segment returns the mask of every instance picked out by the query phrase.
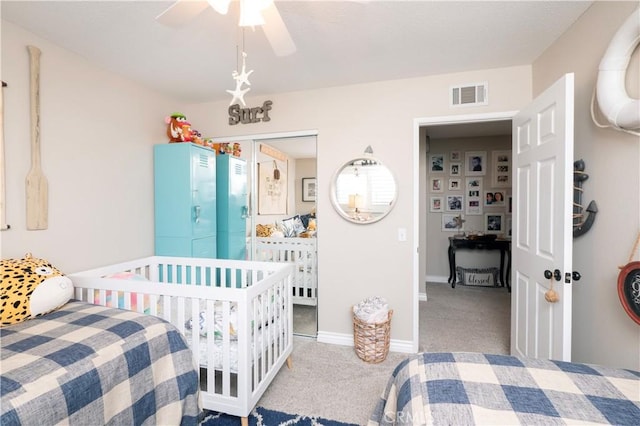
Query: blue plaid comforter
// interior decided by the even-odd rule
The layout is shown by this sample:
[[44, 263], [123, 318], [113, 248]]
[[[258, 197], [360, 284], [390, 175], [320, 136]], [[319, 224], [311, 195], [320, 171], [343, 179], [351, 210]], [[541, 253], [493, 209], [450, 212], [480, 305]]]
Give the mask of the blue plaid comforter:
[[42, 317], [0, 329], [1, 344], [0, 363], [1, 425], [39, 425], [65, 423], [83, 425], [197, 424], [199, 412], [199, 396], [198, 379], [191, 352], [179, 332], [170, 324], [156, 317], [79, 302], [71, 302], [58, 310]]
[[592, 423], [623, 425], [640, 425], [640, 372], [584, 364], [473, 353], [422, 353], [409, 357], [396, 367], [372, 415], [369, 425], [411, 424], [458, 425], [538, 424], [551, 425], [573, 423]]

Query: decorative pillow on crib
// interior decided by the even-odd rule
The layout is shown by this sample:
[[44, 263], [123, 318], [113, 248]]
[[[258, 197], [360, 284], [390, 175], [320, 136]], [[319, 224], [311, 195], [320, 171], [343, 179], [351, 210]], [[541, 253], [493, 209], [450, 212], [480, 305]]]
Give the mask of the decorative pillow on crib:
[[315, 219], [315, 216], [310, 213], [309, 214], [299, 215], [300, 219], [305, 229], [308, 229], [309, 227], [309, 223], [311, 219]]
[[[149, 281], [145, 276], [131, 272], [119, 272], [113, 274], [107, 275], [103, 278], [138, 281]], [[131, 305], [130, 310], [138, 312], [138, 302], [136, 293], [131, 293]], [[149, 295], [144, 295], [143, 301], [144, 311], [145, 315], [150, 313], [150, 308]], [[124, 294], [120, 291], [116, 308], [125, 309], [125, 305]], [[106, 298], [106, 306], [115, 306], [112, 302], [112, 298], [111, 293], [107, 293]], [[96, 291], [94, 299], [94, 304], [101, 305], [98, 292]]]
[[305, 231], [306, 229], [299, 215], [297, 215], [287, 219], [282, 220], [282, 229], [284, 233], [285, 237], [297, 237], [301, 233]]
[[[223, 338], [224, 324], [224, 316], [220, 305], [216, 303], [214, 317], [214, 336], [215, 340]], [[235, 305], [231, 305], [229, 316], [229, 334], [231, 340], [237, 340], [237, 313]], [[207, 335], [206, 311], [201, 311], [198, 316], [198, 324], [199, 334], [205, 338]], [[190, 330], [193, 330], [193, 317], [185, 323], [185, 327]]]
[[4, 326], [19, 323], [55, 310], [68, 302], [73, 297], [73, 285], [70, 279], [46, 260], [32, 257], [28, 252], [23, 259], [6, 259], [0, 261], [0, 274], [2, 278], [0, 286], [0, 297], [2, 301], [2, 310], [0, 314], [0, 325]]

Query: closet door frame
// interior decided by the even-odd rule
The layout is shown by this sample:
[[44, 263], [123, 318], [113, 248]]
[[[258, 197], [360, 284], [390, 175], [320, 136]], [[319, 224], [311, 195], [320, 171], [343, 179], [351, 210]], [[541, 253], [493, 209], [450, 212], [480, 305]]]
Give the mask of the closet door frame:
[[[259, 144], [263, 142], [268, 144], [269, 140], [278, 140], [290, 138], [315, 137], [316, 143], [316, 152], [318, 141], [318, 130], [300, 130], [302, 131], [268, 133], [236, 136], [216, 137], [211, 138], [217, 143], [227, 143], [239, 142], [246, 143], [251, 146], [251, 157], [248, 161], [247, 167], [250, 171], [251, 179], [249, 183], [249, 189], [250, 193], [249, 202], [249, 211], [250, 229], [255, 229], [257, 217], [257, 193], [258, 189], [257, 170], [257, 157]], [[250, 248], [250, 259], [254, 259], [255, 255], [256, 238], [255, 232], [251, 232], [251, 238], [249, 244]], [[319, 304], [319, 297], [316, 306], [316, 336], [319, 329], [319, 320], [318, 316]], [[317, 281], [318, 289], [320, 286], [319, 280]], [[319, 261], [316, 269], [319, 270]]]

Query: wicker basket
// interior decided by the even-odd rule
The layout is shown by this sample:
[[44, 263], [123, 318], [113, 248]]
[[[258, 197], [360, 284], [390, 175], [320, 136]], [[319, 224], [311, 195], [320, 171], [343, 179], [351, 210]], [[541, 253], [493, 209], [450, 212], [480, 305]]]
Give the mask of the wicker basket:
[[353, 313], [354, 339], [354, 345], [356, 353], [361, 360], [370, 363], [379, 363], [385, 360], [388, 354], [390, 341], [390, 327], [393, 310], [389, 310], [387, 321], [376, 323], [370, 323], [364, 322], [359, 319]]

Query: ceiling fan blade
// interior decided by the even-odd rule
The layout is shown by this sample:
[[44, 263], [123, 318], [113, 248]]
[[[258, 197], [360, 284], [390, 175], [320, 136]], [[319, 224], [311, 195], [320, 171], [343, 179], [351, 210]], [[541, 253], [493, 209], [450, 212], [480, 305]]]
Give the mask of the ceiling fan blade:
[[274, 51], [277, 56], [286, 56], [292, 54], [296, 51], [296, 47], [276, 6], [274, 1], [269, 6], [262, 11], [262, 13], [265, 23], [262, 28], [267, 39], [271, 45]]
[[206, 1], [192, 0], [178, 0], [163, 12], [155, 18], [156, 20], [162, 24], [172, 27], [177, 27], [188, 23], [200, 13], [210, 6]]

